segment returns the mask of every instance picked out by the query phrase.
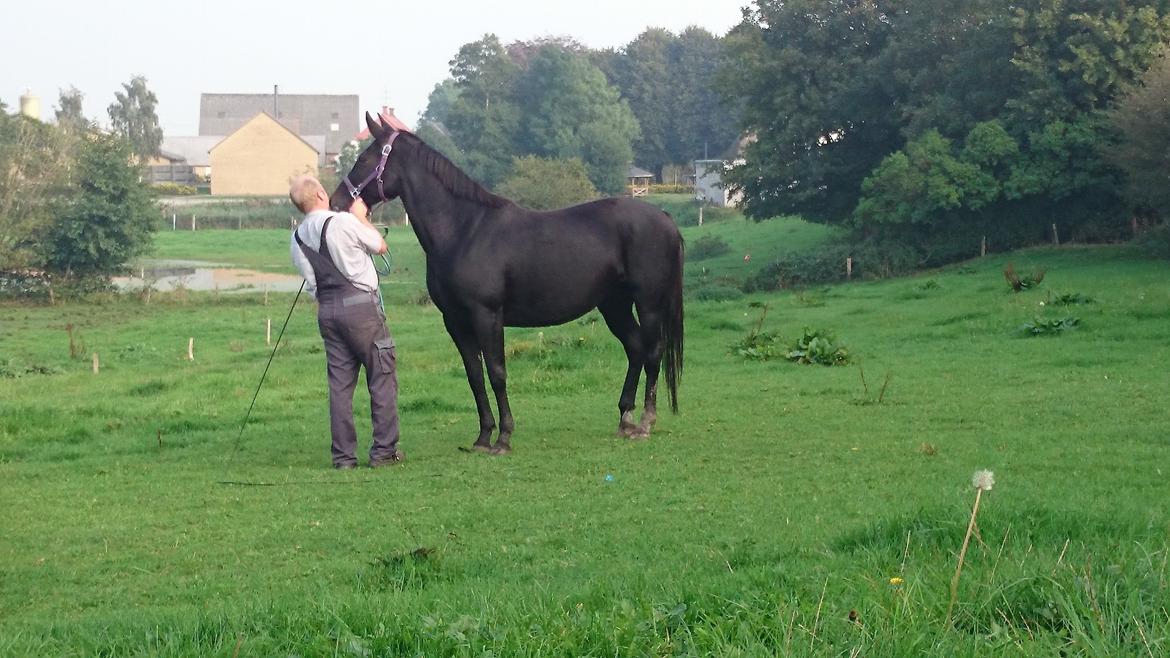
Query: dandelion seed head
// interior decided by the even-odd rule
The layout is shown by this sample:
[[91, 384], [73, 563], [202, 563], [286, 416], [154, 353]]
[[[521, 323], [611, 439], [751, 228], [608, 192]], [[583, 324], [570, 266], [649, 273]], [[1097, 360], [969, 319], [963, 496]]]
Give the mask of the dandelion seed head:
[[972, 479], [972, 487], [985, 491], [990, 491], [993, 487], [995, 482], [993, 472], [986, 470], [981, 470], [974, 473]]

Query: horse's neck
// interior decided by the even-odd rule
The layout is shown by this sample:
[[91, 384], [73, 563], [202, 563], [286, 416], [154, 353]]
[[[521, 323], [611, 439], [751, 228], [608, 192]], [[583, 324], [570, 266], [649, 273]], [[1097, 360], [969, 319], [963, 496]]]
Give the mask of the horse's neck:
[[410, 222], [423, 249], [430, 256], [440, 256], [449, 252], [456, 247], [464, 236], [470, 233], [471, 224], [477, 222], [485, 210], [481, 204], [457, 196], [440, 183], [434, 175], [427, 171], [415, 170], [404, 176], [404, 184], [401, 198]]

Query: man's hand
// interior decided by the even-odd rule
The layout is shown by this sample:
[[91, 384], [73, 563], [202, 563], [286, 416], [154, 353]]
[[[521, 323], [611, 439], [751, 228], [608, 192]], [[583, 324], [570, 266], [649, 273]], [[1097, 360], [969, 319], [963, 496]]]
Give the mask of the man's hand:
[[348, 212], [353, 215], [366, 224], [370, 224], [368, 217], [369, 209], [364, 200], [357, 196], [354, 200]]
[[[373, 225], [368, 218], [369, 208], [362, 199], [359, 197], [355, 199], [348, 212], [354, 216], [363, 223], [376, 231], [377, 229]], [[380, 249], [374, 253], [380, 254], [384, 254], [388, 252], [388, 248], [383, 238]]]

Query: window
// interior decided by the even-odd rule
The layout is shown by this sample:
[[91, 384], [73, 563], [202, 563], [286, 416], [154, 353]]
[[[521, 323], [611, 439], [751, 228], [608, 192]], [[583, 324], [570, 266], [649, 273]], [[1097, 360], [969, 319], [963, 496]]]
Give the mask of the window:
[[221, 112], [217, 112], [217, 118], [221, 119], [225, 118], [226, 114], [224, 111], [219, 111]]
[[337, 123], [331, 123], [330, 126], [330, 130], [334, 132], [340, 131], [339, 130], [339, 124]]
[[333, 112], [331, 116], [332, 119], [339, 119], [339, 113], [337, 112]]

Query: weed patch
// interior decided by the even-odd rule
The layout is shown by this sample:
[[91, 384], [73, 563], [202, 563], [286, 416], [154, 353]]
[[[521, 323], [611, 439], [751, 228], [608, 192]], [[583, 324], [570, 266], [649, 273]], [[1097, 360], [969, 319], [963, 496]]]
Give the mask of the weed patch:
[[1077, 329], [1080, 325], [1080, 319], [1072, 316], [1055, 319], [1048, 319], [1036, 318], [1021, 325], [1017, 330], [1017, 334], [1023, 337], [1048, 336], [1053, 336]]

